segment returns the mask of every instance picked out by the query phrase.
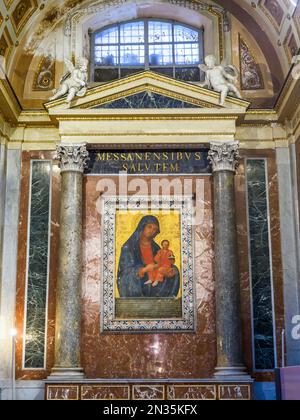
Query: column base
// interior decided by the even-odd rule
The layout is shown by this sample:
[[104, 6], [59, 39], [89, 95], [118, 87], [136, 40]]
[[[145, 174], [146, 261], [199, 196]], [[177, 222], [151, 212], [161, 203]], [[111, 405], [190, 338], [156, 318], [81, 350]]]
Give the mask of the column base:
[[85, 374], [84, 373], [83, 368], [60, 368], [54, 367], [50, 375], [47, 379], [48, 380], [54, 381], [63, 380], [80, 380], [85, 378]]
[[235, 366], [231, 367], [218, 367], [215, 369], [214, 378], [218, 380], [229, 381], [234, 380], [232, 381], [240, 380], [244, 381], [251, 380], [250, 376], [247, 372], [246, 367], [242, 366], [233, 367]]

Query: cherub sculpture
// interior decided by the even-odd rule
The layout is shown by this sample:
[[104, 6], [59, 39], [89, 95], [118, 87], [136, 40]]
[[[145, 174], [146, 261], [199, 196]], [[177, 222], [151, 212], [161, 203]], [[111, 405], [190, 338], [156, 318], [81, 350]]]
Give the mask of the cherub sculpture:
[[48, 100], [55, 100], [67, 94], [68, 94], [66, 101], [70, 107], [71, 101], [77, 96], [81, 97], [85, 96], [87, 90], [88, 70], [88, 60], [85, 58], [81, 58], [79, 61], [77, 66], [75, 67], [71, 61], [65, 58], [65, 63], [69, 71], [64, 75], [62, 77], [60, 81], [60, 87], [54, 91], [54, 95]]
[[229, 93], [233, 93], [237, 98], [242, 98], [241, 93], [235, 85], [238, 78], [239, 73], [235, 66], [222, 64], [220, 65], [216, 65], [216, 59], [214, 55], [210, 55], [205, 58], [205, 65], [203, 64], [199, 65], [199, 68], [206, 74], [205, 81], [201, 86], [206, 87], [220, 93], [220, 104], [224, 105], [226, 98]]

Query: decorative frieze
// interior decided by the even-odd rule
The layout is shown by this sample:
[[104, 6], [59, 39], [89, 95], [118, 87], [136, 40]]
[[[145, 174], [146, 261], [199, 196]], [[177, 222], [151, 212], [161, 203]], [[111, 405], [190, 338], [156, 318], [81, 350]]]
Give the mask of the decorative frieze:
[[213, 172], [224, 171], [228, 171], [235, 172], [238, 166], [239, 162], [239, 142], [229, 142], [225, 143], [215, 142], [211, 142], [210, 146], [211, 146], [210, 150], [208, 154], [208, 158], [212, 166]]
[[239, 35], [239, 46], [240, 62], [241, 82], [241, 86], [242, 90], [255, 90], [264, 89], [264, 83], [262, 73], [260, 67], [256, 62], [253, 54], [248, 46], [244, 40]]
[[142, 401], [151, 400], [168, 400], [172, 401], [176, 400], [187, 401], [214, 400], [250, 400], [252, 397], [252, 381], [240, 383], [238, 382], [223, 382], [213, 383], [181, 381], [176, 383], [161, 383], [157, 384], [153, 383], [141, 383], [135, 382], [123, 384], [114, 382], [110, 383], [91, 383], [87, 380], [77, 384], [71, 383], [52, 383], [46, 384], [46, 400], [104, 400], [108, 401], [115, 400], [138, 400]]
[[61, 144], [57, 146], [57, 157], [60, 161], [60, 168], [61, 172], [65, 172], [70, 171], [83, 173], [89, 159], [89, 154], [86, 148], [86, 143], [80, 144]]

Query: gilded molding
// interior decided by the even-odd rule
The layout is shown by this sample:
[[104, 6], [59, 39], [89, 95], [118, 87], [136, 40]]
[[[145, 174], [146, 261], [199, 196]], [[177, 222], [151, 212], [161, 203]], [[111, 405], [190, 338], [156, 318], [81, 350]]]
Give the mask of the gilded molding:
[[11, 6], [14, 1], [15, 0], [4, 0], [5, 5], [7, 9], [8, 10], [9, 10]]
[[92, 108], [96, 106], [96, 105], [100, 105], [115, 101], [116, 100], [139, 93], [144, 91], [148, 91], [170, 97], [171, 98], [178, 99], [191, 104], [206, 108], [220, 108], [220, 107], [207, 102], [202, 100], [200, 100], [181, 94], [162, 88], [159, 88], [148, 84], [147, 84], [125, 91], [96, 100], [92, 102], [87, 103], [80, 107], [82, 109]]
[[69, 133], [63, 134], [67, 137], [112, 137], [116, 136], [119, 137], [142, 136], [140, 137], [147, 136], [155, 137], [160, 136], [169, 136], [173, 137], [180, 136], [222, 136], [222, 137], [227, 136], [233, 136], [237, 133], [233, 132], [229, 132], [221, 133], [217, 131], [211, 132], [201, 131], [203, 132], [132, 132], [128, 133], [118, 132], [106, 132], [86, 133], [84, 136], [81, 132], [79, 135], [78, 133], [73, 133], [69, 134]]
[[224, 52], [224, 48], [223, 31], [223, 24], [221, 14], [214, 10], [213, 11], [213, 7], [211, 7], [210, 9], [209, 7], [209, 12], [214, 15], [218, 18], [218, 23], [219, 39], [219, 43], [220, 61], [222, 62], [225, 56]]
[[227, 116], [219, 115], [203, 115], [175, 116], [174, 114], [157, 116], [141, 115], [137, 116], [131, 115], [118, 115], [120, 116], [102, 115], [100, 114], [94, 117], [92, 116], [83, 117], [77, 116], [64, 117], [60, 116], [55, 117], [59, 121], [113, 121], [124, 120], [128, 121], [153, 120], [157, 121], [164, 120], [225, 120], [229, 120], [233, 121], [238, 119], [238, 116], [234, 115], [225, 115]]
[[277, 111], [276, 110], [264, 109], [251, 109], [246, 111], [246, 114], [254, 115], [257, 114], [262, 115], [260, 114], [273, 115], [277, 115]]
[[32, 111], [22, 110], [21, 114], [19, 115], [22, 116], [49, 116], [48, 112], [46, 111], [42, 111], [36, 110], [38, 111]]
[[56, 157], [60, 162], [60, 167], [61, 173], [70, 171], [83, 173], [89, 159], [89, 154], [86, 148], [86, 143], [76, 144], [67, 144], [62, 143], [57, 145], [56, 149], [57, 153]]
[[213, 172], [226, 171], [235, 172], [239, 164], [239, 142], [236, 141], [232, 142], [228, 142], [224, 143], [218, 142], [210, 142], [210, 149], [208, 153], [208, 158], [212, 166]]

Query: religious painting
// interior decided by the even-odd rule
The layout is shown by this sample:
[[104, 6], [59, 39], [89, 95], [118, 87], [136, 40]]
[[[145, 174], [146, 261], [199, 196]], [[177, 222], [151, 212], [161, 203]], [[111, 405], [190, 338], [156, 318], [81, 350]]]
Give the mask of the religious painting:
[[191, 198], [154, 198], [142, 197], [135, 201], [125, 197], [104, 197], [103, 202], [103, 302], [102, 325], [103, 331], [142, 331], [146, 332], [158, 330], [167, 331], [193, 331], [195, 327], [193, 274], [193, 238], [192, 219], [193, 211]]

